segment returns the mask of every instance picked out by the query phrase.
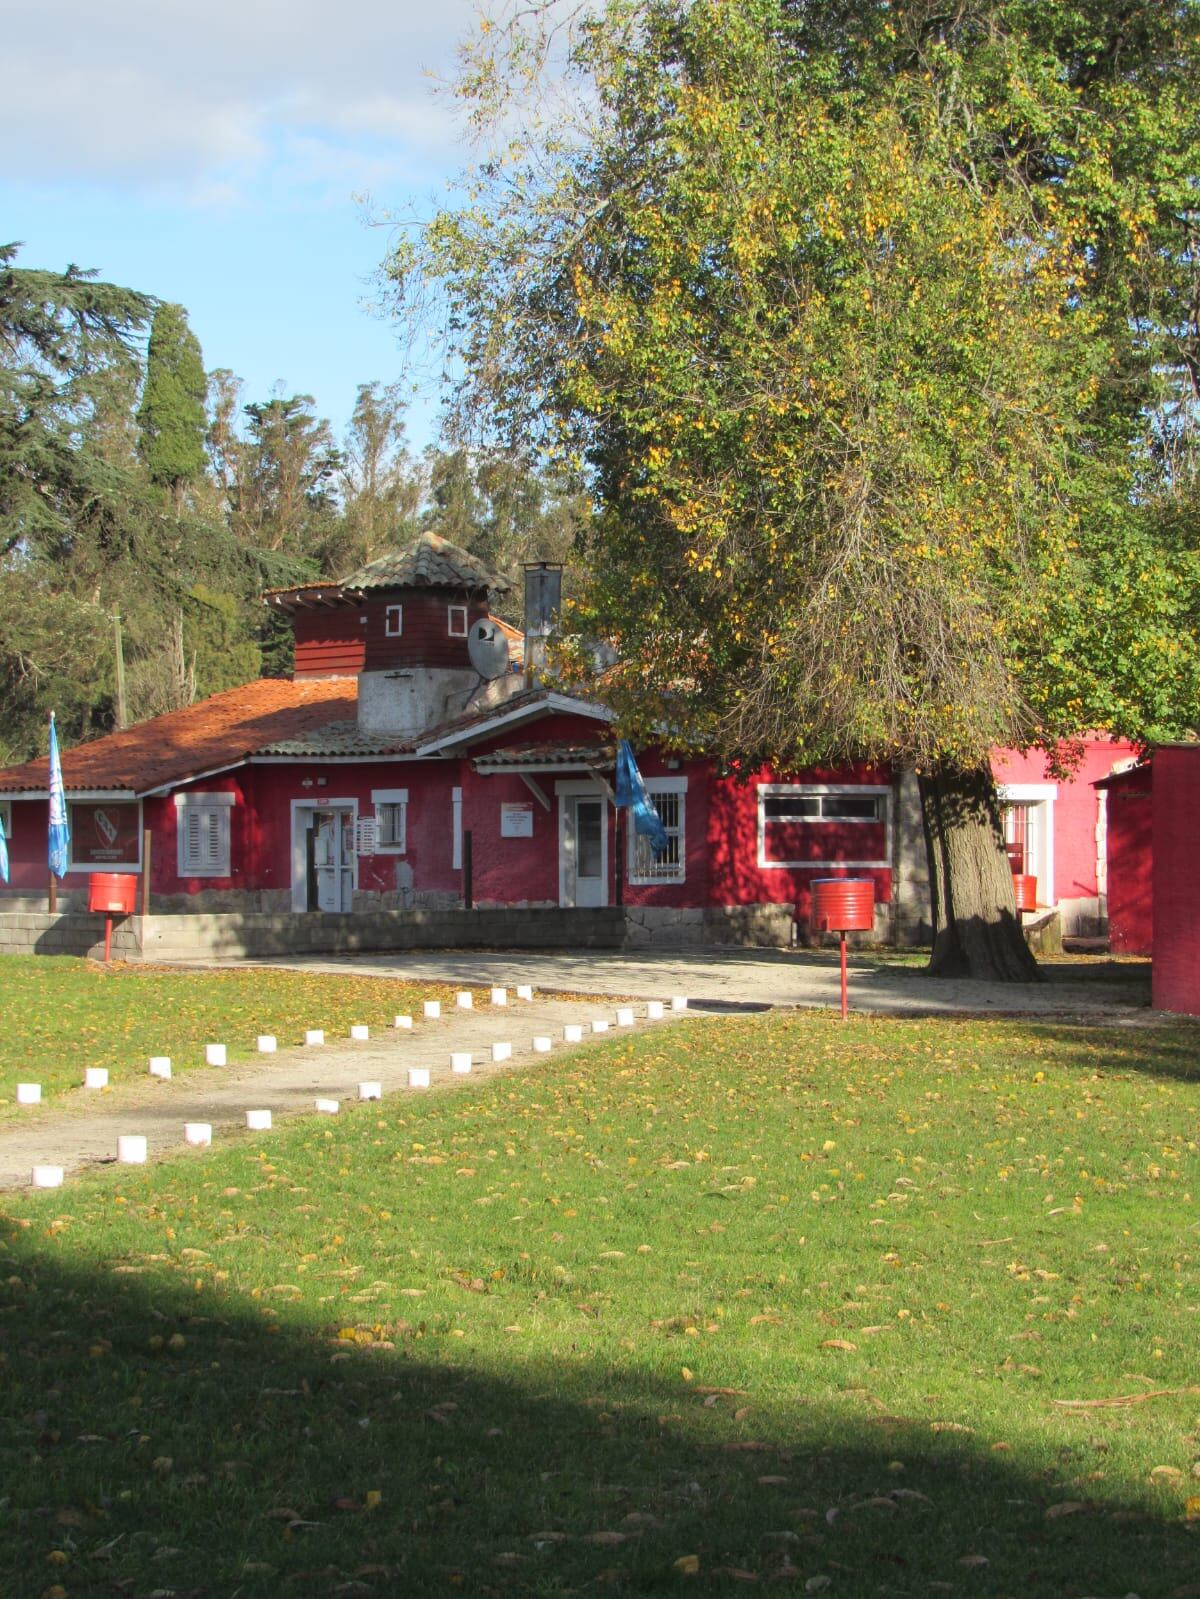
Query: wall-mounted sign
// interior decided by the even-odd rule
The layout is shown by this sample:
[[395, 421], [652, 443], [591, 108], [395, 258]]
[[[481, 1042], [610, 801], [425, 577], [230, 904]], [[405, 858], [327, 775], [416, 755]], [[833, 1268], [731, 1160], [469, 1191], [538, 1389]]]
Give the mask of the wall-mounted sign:
[[501, 838], [524, 838], [533, 836], [533, 802], [501, 803]]
[[138, 865], [140, 856], [139, 808], [136, 803], [123, 802], [75, 803], [71, 805], [71, 847], [73, 863], [79, 868], [100, 867], [107, 865]]

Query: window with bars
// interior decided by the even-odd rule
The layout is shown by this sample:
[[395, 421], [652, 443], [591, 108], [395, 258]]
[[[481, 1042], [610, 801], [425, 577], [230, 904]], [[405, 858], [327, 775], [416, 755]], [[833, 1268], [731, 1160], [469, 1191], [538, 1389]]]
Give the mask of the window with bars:
[[177, 815], [177, 868], [179, 877], [214, 876], [229, 876], [231, 871], [230, 824], [232, 795], [176, 795]]
[[448, 633], [450, 637], [458, 637], [465, 638], [467, 634], [467, 606], [451, 605], [448, 608]]
[[682, 882], [685, 877], [686, 864], [685, 847], [685, 790], [674, 780], [648, 779], [647, 789], [667, 835], [667, 848], [656, 855], [649, 838], [634, 831], [631, 817], [629, 823], [630, 832], [629, 879], [631, 883], [645, 885], [668, 882]]
[[375, 853], [405, 853], [407, 845], [407, 813], [408, 791], [403, 789], [372, 791], [376, 824]]

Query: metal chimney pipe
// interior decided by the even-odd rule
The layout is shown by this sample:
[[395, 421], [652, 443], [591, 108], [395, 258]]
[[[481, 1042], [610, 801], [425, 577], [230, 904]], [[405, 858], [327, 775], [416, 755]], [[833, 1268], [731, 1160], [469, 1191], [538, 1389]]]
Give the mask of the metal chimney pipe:
[[538, 560], [524, 563], [524, 600], [525, 672], [527, 686], [533, 687], [545, 665], [547, 641], [557, 624], [561, 603], [563, 564]]

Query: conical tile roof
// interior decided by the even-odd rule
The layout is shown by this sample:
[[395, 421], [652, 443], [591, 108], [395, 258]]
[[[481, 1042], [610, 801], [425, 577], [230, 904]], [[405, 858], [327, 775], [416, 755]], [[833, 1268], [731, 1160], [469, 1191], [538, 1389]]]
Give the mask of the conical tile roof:
[[439, 587], [470, 591], [487, 590], [500, 593], [508, 592], [513, 586], [508, 579], [490, 569], [471, 554], [434, 533], [425, 532], [408, 548], [379, 558], [343, 579], [339, 585], [343, 592], [402, 587]]

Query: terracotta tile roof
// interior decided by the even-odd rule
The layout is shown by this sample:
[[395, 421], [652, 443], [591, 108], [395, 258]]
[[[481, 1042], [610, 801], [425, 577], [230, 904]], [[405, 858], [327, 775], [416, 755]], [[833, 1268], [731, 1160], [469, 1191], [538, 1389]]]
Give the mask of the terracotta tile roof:
[[509, 670], [523, 670], [525, 659], [525, 635], [523, 631], [499, 617], [490, 614], [488, 619], [494, 622], [508, 640], [510, 645]]
[[394, 552], [379, 558], [342, 580], [340, 587], [346, 592], [378, 588], [407, 587], [444, 587], [474, 591], [486, 589], [501, 593], [509, 591], [513, 586], [509, 580], [494, 572], [466, 551], [435, 534], [426, 531], [405, 551]]
[[[355, 715], [357, 690], [355, 679], [263, 679], [212, 696], [192, 706], [153, 719], [66, 751], [61, 759], [66, 789], [142, 794], [218, 769], [235, 765], [264, 746], [288, 740]], [[22, 791], [46, 792], [48, 783], [48, 760], [43, 758], [0, 771], [0, 793]]]
[[472, 764], [481, 772], [515, 767], [536, 766], [551, 769], [569, 767], [586, 767], [590, 769], [604, 769], [614, 766], [617, 748], [611, 743], [598, 742], [593, 744], [581, 744], [547, 743], [510, 746], [474, 758]]

